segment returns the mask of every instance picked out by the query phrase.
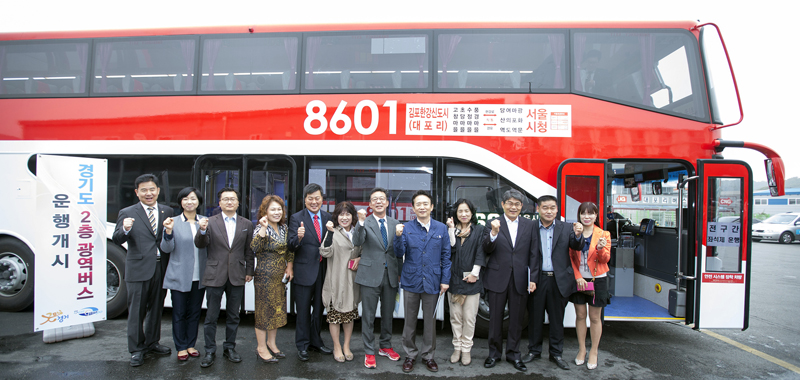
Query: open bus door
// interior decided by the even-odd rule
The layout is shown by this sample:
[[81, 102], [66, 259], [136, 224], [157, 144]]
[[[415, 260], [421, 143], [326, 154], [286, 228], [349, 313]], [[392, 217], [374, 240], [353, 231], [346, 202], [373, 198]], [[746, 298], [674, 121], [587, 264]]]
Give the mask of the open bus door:
[[749, 323], [750, 253], [751, 249], [752, 183], [752, 172], [748, 164], [740, 161], [724, 160], [698, 160], [698, 209], [696, 222], [698, 241], [698, 252], [696, 256], [694, 328], [740, 328], [745, 331]]

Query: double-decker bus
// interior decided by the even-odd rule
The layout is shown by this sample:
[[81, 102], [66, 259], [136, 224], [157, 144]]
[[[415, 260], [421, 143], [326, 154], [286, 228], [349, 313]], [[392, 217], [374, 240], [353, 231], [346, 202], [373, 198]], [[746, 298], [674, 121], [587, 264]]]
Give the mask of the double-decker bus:
[[[699, 327], [748, 327], [752, 169], [744, 162], [724, 160], [720, 152], [737, 146], [764, 152], [773, 194], [783, 193], [783, 164], [777, 153], [757, 143], [723, 141], [718, 96], [711, 80], [709, 46], [724, 46], [715, 26], [688, 22], [554, 22], [546, 23], [489, 23], [310, 25], [163, 29], [90, 32], [0, 34], [0, 163], [6, 175], [0, 193], [7, 200], [0, 223], [0, 299], [2, 310], [18, 310], [32, 304], [36, 225], [22, 215], [35, 207], [29, 193], [36, 178], [36, 154], [94, 157], [108, 159], [108, 222], [111, 229], [120, 209], [135, 202], [132, 179], [143, 173], [155, 173], [163, 184], [159, 201], [177, 208], [176, 192], [189, 185], [202, 189], [205, 215], [215, 213], [217, 190], [226, 185], [242, 191], [241, 215], [254, 220], [263, 195], [279, 194], [293, 213], [303, 207], [301, 188], [311, 181], [323, 186], [328, 208], [345, 199], [368, 209], [368, 191], [377, 185], [389, 189], [392, 215], [403, 222], [414, 218], [409, 198], [417, 189], [430, 189], [435, 199], [433, 218], [444, 221], [458, 197], [474, 201], [481, 223], [500, 214], [502, 192], [515, 187], [525, 194], [523, 216], [536, 218], [536, 199], [544, 194], [558, 195], [562, 219], [574, 222], [578, 203], [592, 200], [602, 211], [601, 225], [613, 232], [611, 286], [614, 298], [605, 311], [605, 320], [681, 320]], [[124, 248], [108, 242], [108, 317], [118, 315], [125, 310]], [[736, 233], [720, 237], [716, 231], [730, 215], [740, 217]], [[486, 328], [488, 309], [482, 302], [478, 320], [479, 331]], [[726, 65], [716, 76], [736, 79]], [[244, 308], [253, 310], [253, 296], [249, 289]]]

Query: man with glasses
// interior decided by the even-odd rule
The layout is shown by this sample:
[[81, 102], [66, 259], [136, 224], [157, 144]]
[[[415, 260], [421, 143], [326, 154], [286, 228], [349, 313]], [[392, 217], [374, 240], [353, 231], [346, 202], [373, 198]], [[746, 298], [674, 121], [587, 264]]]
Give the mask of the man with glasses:
[[369, 205], [373, 214], [368, 218], [365, 209], [358, 210], [359, 222], [354, 226], [353, 245], [362, 247], [361, 257], [354, 266], [357, 270], [355, 283], [360, 285], [362, 305], [362, 336], [365, 352], [365, 367], [376, 368], [374, 336], [374, 323], [379, 300], [381, 304], [381, 330], [378, 355], [386, 357], [393, 361], [399, 360], [400, 356], [392, 349], [392, 323], [396, 297], [398, 290], [399, 276], [404, 260], [395, 256], [393, 249], [393, 235], [399, 222], [386, 214], [389, 206], [388, 192], [385, 188], [376, 187], [370, 191]]
[[518, 371], [528, 371], [521, 359], [519, 348], [527, 294], [535, 292], [540, 260], [536, 248], [537, 236], [533, 230], [534, 222], [521, 216], [524, 196], [520, 191], [512, 189], [504, 193], [502, 199], [503, 216], [490, 221], [484, 230], [483, 247], [487, 260], [487, 268], [484, 278], [484, 287], [486, 291], [490, 310], [489, 331], [489, 355], [483, 364], [487, 368], [494, 367], [502, 354], [502, 328], [505, 305], [508, 303], [509, 324], [506, 349], [506, 359]]
[[562, 359], [563, 345], [563, 326], [564, 310], [568, 302], [568, 297], [577, 290], [574, 272], [569, 255], [569, 248], [580, 250], [583, 244], [582, 234], [583, 228], [579, 222], [571, 226], [557, 219], [558, 213], [558, 200], [555, 196], [546, 195], [538, 198], [539, 220], [534, 222], [534, 233], [538, 238], [536, 246], [538, 253], [536, 266], [540, 271], [536, 280], [536, 291], [528, 300], [529, 322], [528, 326], [529, 336], [528, 352], [522, 360], [526, 362], [541, 358], [543, 336], [544, 316], [545, 310], [549, 318], [549, 360], [562, 369], [569, 370], [568, 364]]
[[254, 254], [250, 247], [253, 235], [252, 230], [252, 222], [236, 213], [239, 206], [239, 192], [232, 188], [226, 187], [220, 190], [217, 195], [221, 212], [208, 219], [204, 218], [198, 221], [199, 232], [195, 236], [195, 245], [199, 248], [207, 248], [207, 261], [202, 283], [206, 288], [207, 309], [204, 324], [205, 355], [201, 362], [201, 367], [206, 368], [214, 364], [216, 348], [216, 331], [223, 292], [226, 298], [226, 337], [223, 347], [223, 356], [231, 362], [238, 363], [243, 360], [235, 350], [240, 310], [244, 294], [244, 284], [252, 280], [254, 273]]
[[292, 281], [292, 295], [295, 301], [297, 318], [295, 337], [299, 360], [304, 361], [309, 360], [308, 350], [316, 351], [328, 355], [334, 353], [331, 349], [325, 346], [320, 335], [322, 316], [324, 306], [322, 302], [322, 289], [324, 284], [327, 260], [322, 260], [320, 253], [324, 227], [331, 218], [330, 212], [321, 210], [323, 203], [323, 196], [322, 187], [315, 183], [310, 183], [303, 188], [305, 208], [290, 216], [288, 227], [288, 248], [294, 252], [294, 277]]

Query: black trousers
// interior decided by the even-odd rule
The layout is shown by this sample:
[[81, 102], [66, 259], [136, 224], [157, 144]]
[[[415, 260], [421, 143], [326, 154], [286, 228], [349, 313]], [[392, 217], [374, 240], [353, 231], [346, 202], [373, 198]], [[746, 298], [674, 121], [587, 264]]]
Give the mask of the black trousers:
[[216, 332], [221, 303], [221, 298], [224, 292], [226, 299], [226, 337], [223, 348], [235, 348], [237, 331], [240, 320], [240, 308], [242, 303], [244, 292], [244, 286], [233, 286], [228, 279], [224, 286], [220, 287], [206, 287], [207, 310], [204, 325], [204, 333], [205, 349], [206, 353], [216, 353]]
[[549, 318], [549, 355], [554, 356], [562, 356], [563, 350], [563, 323], [565, 308], [568, 303], [568, 298], [562, 296], [559, 290], [554, 276], [548, 276], [544, 274], [540, 274], [540, 280], [532, 297], [528, 298], [529, 322], [529, 339], [528, 350], [534, 354], [542, 354], [543, 331], [545, 316], [545, 310]]
[[320, 347], [324, 345], [320, 335], [323, 310], [322, 295], [322, 290], [324, 283], [324, 276], [326, 268], [323, 264], [328, 260], [324, 260], [319, 266], [316, 282], [310, 286], [305, 286], [292, 283], [292, 296], [294, 297], [297, 316], [296, 319], [296, 331], [295, 336], [297, 351], [307, 351], [309, 346]]
[[486, 290], [490, 309], [489, 334], [488, 342], [489, 344], [489, 357], [497, 359], [500, 359], [502, 355], [502, 332], [503, 316], [506, 303], [508, 301], [509, 317], [509, 326], [506, 349], [506, 360], [520, 360], [519, 344], [521, 337], [525, 303], [528, 294], [519, 294], [513, 284], [513, 274], [509, 279], [508, 287], [502, 292], [498, 293]]
[[192, 286], [189, 292], [183, 292], [172, 289], [170, 292], [172, 303], [172, 311], [173, 339], [176, 351], [180, 351], [195, 347], [198, 334], [198, 328], [205, 288], [199, 289], [199, 281], [193, 281]]
[[159, 342], [161, 329], [161, 319], [166, 291], [162, 289], [163, 279], [161, 262], [157, 262], [153, 276], [147, 281], [126, 281], [127, 289], [128, 316], [127, 325], [128, 347], [130, 353], [146, 351]]

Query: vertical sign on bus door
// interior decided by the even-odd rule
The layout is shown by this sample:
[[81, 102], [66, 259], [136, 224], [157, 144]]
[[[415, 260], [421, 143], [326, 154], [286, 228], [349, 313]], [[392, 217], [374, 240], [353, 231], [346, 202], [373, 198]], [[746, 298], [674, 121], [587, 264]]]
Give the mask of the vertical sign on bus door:
[[38, 331], [81, 324], [106, 319], [106, 232], [105, 225], [107, 202], [107, 160], [72, 157], [38, 155], [37, 160], [37, 174], [38, 178], [35, 215], [38, 232], [35, 243], [34, 331]]

